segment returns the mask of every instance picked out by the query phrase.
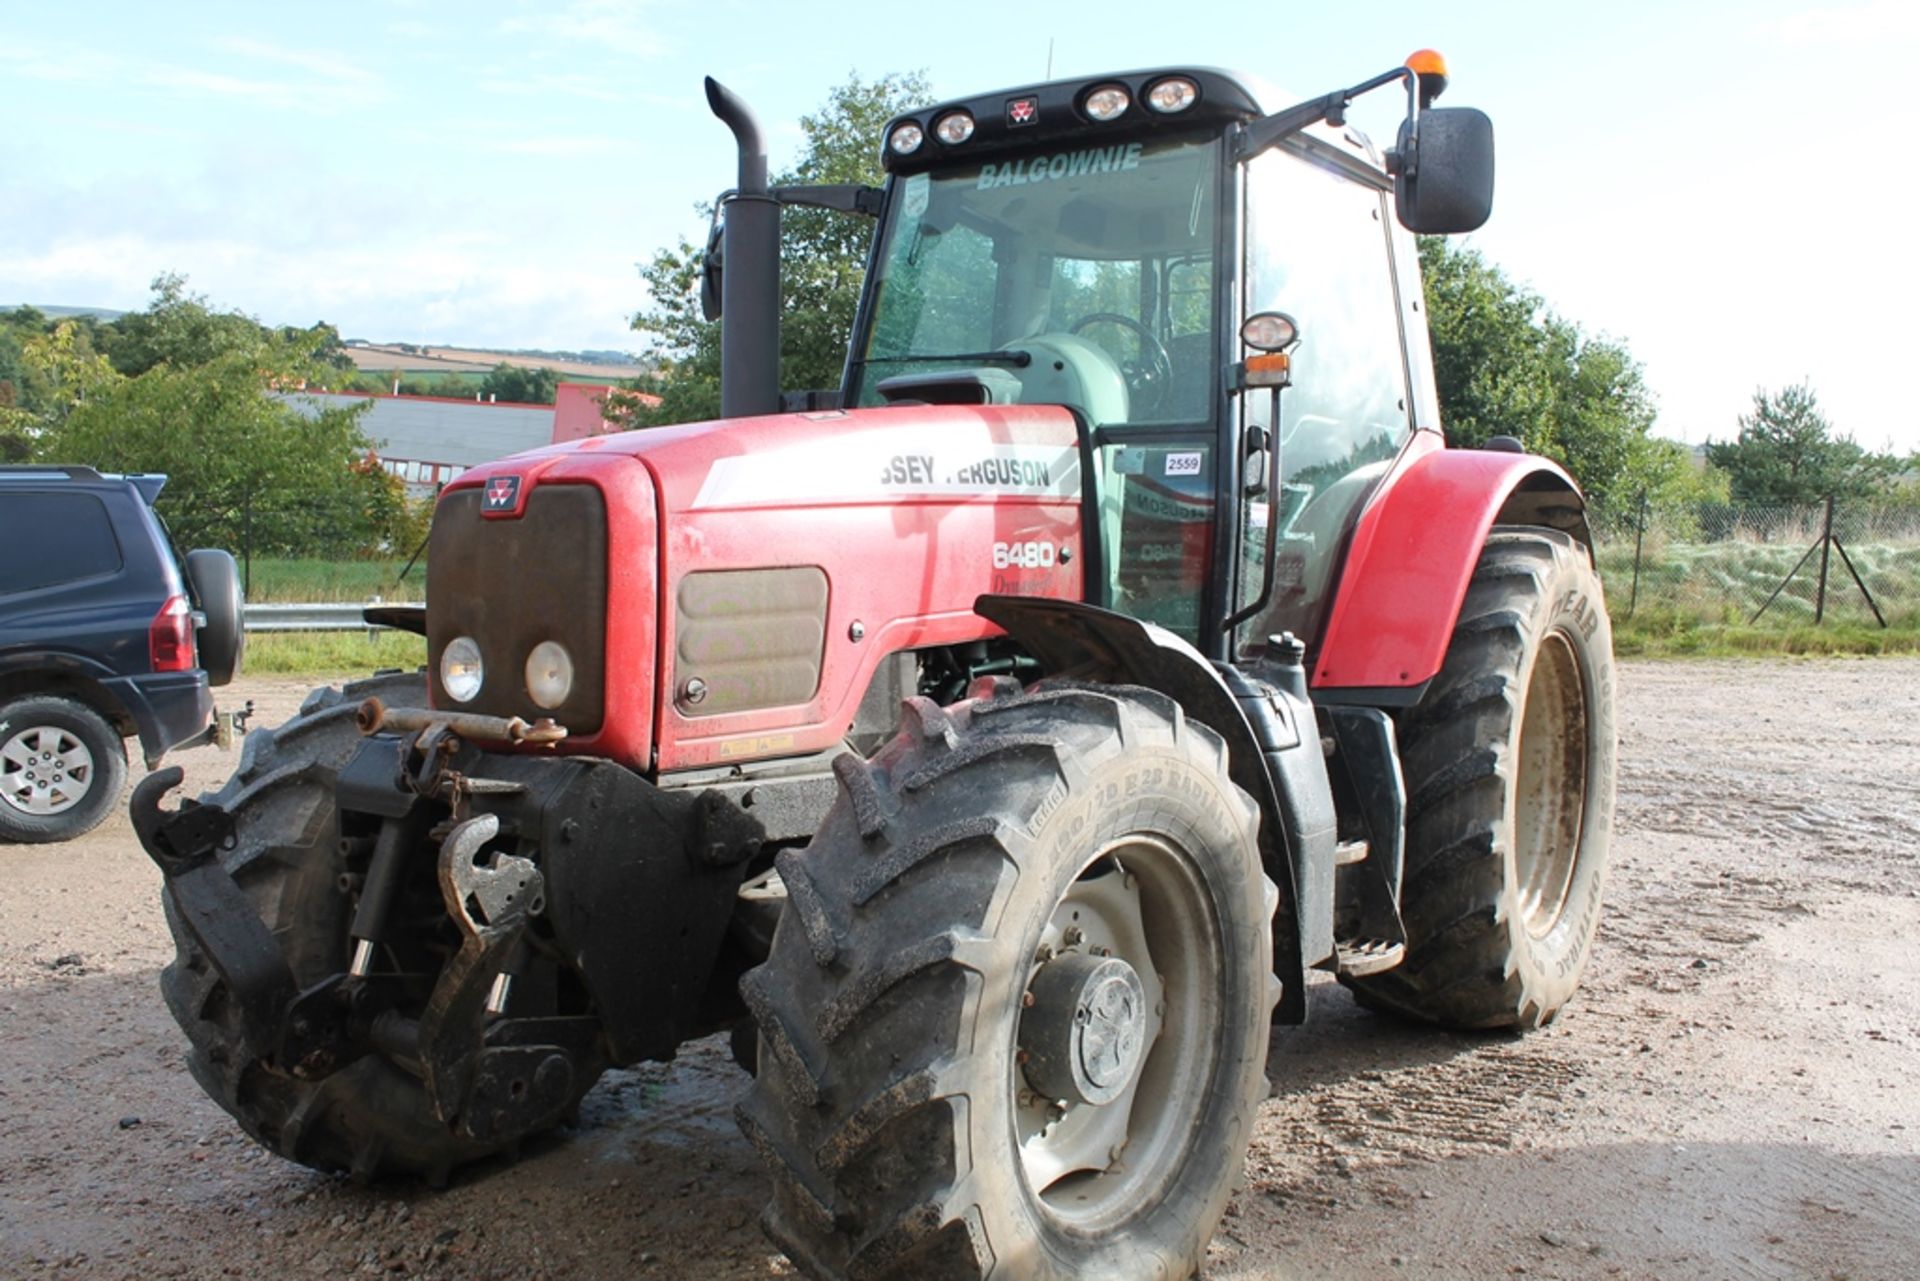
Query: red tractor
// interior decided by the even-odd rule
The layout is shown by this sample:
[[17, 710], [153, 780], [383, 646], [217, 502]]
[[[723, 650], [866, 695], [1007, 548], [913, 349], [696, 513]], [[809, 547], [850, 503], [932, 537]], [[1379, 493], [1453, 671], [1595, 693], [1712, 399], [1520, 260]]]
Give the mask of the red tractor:
[[[1478, 111], [1432, 107], [1445, 70], [1430, 54], [1368, 82], [1272, 113], [1241, 78], [1176, 68], [1042, 84], [910, 112], [886, 129], [884, 188], [771, 188], [751, 114], [709, 81], [742, 155], [706, 280], [725, 335], [724, 419], [556, 445], [468, 472], [441, 496], [432, 530], [429, 604], [381, 617], [427, 635], [428, 669], [315, 693], [287, 726], [251, 735], [232, 781], [174, 812], [159, 806], [177, 771], [149, 778], [133, 802], [180, 952], [162, 980], [201, 1085], [265, 1146], [316, 1168], [437, 1175], [566, 1120], [599, 1074], [726, 1029], [756, 1078], [737, 1116], [773, 1175], [766, 1230], [813, 1277], [1185, 1277], [1200, 1267], [1264, 1098], [1270, 1024], [1303, 1019], [1308, 971], [1332, 972], [1368, 1006], [1460, 1027], [1535, 1027], [1574, 992], [1597, 921], [1615, 786], [1610, 635], [1580, 491], [1556, 465], [1517, 449], [1443, 449], [1412, 235], [1476, 228], [1491, 205], [1492, 127]], [[864, 294], [840, 391], [778, 394], [779, 210], [798, 203], [878, 219]], [[1408, 95], [1395, 147], [1382, 157], [1342, 119], [1354, 96], [1390, 85]]]

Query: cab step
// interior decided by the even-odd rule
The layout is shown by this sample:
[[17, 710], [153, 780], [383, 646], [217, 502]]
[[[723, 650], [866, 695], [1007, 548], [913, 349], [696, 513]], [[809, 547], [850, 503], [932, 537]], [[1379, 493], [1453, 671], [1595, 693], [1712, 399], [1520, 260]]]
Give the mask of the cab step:
[[1339, 973], [1354, 976], [1372, 975], [1395, 968], [1405, 956], [1405, 944], [1391, 940], [1371, 938], [1338, 939], [1335, 944]]

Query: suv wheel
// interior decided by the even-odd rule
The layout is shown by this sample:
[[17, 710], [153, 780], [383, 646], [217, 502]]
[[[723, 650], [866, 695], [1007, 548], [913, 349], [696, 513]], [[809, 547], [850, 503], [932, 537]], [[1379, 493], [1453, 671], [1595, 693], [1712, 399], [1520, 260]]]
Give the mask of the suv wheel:
[[72, 839], [96, 827], [114, 807], [125, 784], [127, 769], [124, 746], [119, 735], [95, 710], [81, 703], [58, 696], [30, 696], [0, 705], [0, 842], [41, 843]]

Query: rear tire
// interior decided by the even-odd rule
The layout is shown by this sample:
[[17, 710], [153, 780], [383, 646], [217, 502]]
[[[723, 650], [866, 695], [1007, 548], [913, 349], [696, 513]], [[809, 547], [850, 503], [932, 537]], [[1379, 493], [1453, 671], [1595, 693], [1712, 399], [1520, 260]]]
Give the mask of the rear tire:
[[207, 620], [198, 632], [197, 643], [200, 665], [207, 673], [210, 686], [220, 687], [230, 683], [242, 670], [245, 649], [244, 602], [239, 571], [233, 555], [223, 549], [198, 549], [188, 552], [184, 560], [197, 606]]
[[768, 961], [741, 982], [758, 1025], [759, 1075], [738, 1119], [774, 1175], [764, 1228], [808, 1275], [948, 1281], [994, 1275], [1098, 1281], [1193, 1275], [1239, 1174], [1265, 1084], [1266, 1037], [1278, 988], [1271, 975], [1270, 923], [1277, 897], [1261, 871], [1255, 806], [1229, 779], [1223, 742], [1161, 695], [1144, 689], [1043, 686], [1032, 692], [943, 709], [922, 698], [909, 701], [906, 731], [867, 765], [847, 756], [836, 767], [843, 790], [811, 845], [778, 861], [789, 896]]
[[1343, 979], [1364, 1005], [1461, 1028], [1538, 1027], [1551, 1019], [1576, 991], [1597, 925], [1610, 843], [1615, 780], [1614, 685], [1610, 627], [1599, 580], [1585, 549], [1564, 534], [1547, 530], [1498, 530], [1489, 537], [1469, 587], [1442, 670], [1399, 728], [1409, 805], [1403, 911], [1408, 936], [1405, 960], [1392, 971]]
[[50, 695], [27, 696], [0, 705], [0, 841], [19, 843], [50, 843], [73, 839], [95, 828], [114, 810], [125, 787], [127, 768], [124, 742], [111, 725], [93, 708], [69, 698]]
[[[452, 1169], [510, 1147], [520, 1139], [486, 1145], [466, 1138], [435, 1118], [421, 1079], [376, 1051], [328, 1076], [306, 1081], [284, 1073], [250, 1052], [235, 1002], [178, 917], [169, 893], [162, 897], [178, 956], [161, 974], [162, 992], [191, 1045], [187, 1066], [202, 1088], [257, 1141], [284, 1157], [322, 1171], [348, 1171], [363, 1181], [382, 1174], [417, 1174], [442, 1183]], [[414, 673], [379, 677], [310, 693], [296, 717], [278, 729], [253, 731], [245, 738], [240, 768], [222, 789], [205, 798], [228, 809], [236, 821], [237, 845], [221, 859], [276, 937], [301, 989], [347, 968], [352, 901], [337, 886], [342, 863], [333, 782], [362, 739], [353, 718], [359, 703], [372, 696], [393, 707], [426, 706], [425, 676]], [[581, 1064], [574, 1104], [598, 1078], [595, 1065]]]

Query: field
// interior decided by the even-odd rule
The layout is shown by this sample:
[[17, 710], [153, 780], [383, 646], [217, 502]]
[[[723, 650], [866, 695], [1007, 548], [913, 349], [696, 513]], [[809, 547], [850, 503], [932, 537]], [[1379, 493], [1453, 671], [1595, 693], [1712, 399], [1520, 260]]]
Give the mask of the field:
[[254, 557], [251, 564], [248, 600], [260, 602], [368, 602], [377, 597], [387, 602], [419, 602], [425, 600], [426, 568], [424, 558], [408, 570], [406, 560], [335, 560], [316, 558], [282, 558]]
[[[388, 603], [419, 603], [425, 599], [425, 564], [417, 563], [401, 578], [406, 561], [336, 560], [255, 557], [252, 562], [248, 600], [263, 603], [371, 603], [375, 598]], [[252, 633], [248, 635], [245, 670], [252, 674], [305, 676], [317, 680], [330, 673], [418, 667], [426, 661], [424, 639], [406, 632]]]
[[[1910, 1277], [1920, 1242], [1920, 1121], [1912, 1104], [1912, 1068], [1920, 1049], [1920, 977], [1910, 956], [1920, 916], [1920, 659], [1622, 664], [1619, 811], [1607, 908], [1582, 991], [1555, 1025], [1528, 1036], [1451, 1034], [1364, 1013], [1328, 981], [1310, 987], [1308, 1026], [1275, 1030], [1245, 1179], [1211, 1245], [1207, 1281], [1369, 1281], [1373, 1278], [1795, 1281]], [[190, 1080], [155, 978], [173, 952], [157, 901], [158, 877], [121, 818], [65, 847], [0, 847], [0, 1023], [17, 1034], [0, 1040], [0, 1277], [53, 1275], [134, 1281], [163, 1277], [392, 1275], [492, 1279], [652, 1277], [744, 1281], [795, 1275], [756, 1228], [767, 1190], [757, 1157], [730, 1120], [746, 1082], [718, 1038], [689, 1045], [676, 1062], [611, 1072], [588, 1097], [577, 1128], [436, 1190], [411, 1182], [366, 1190], [262, 1153]], [[295, 707], [306, 682], [249, 678], [233, 689], [278, 720]], [[223, 779], [234, 759], [208, 748], [179, 755], [193, 789]]]
[[1816, 624], [1819, 556], [1806, 553], [1820, 532], [1816, 524], [1811, 533], [1796, 529], [1761, 542], [1748, 537], [1689, 542], [1657, 531], [1638, 545], [1630, 534], [1605, 541], [1598, 557], [1614, 625], [1617, 652], [1629, 656], [1702, 656], [1920, 653], [1920, 541], [1863, 542], [1846, 546], [1847, 557], [1871, 593], [1886, 626], [1876, 619], [1839, 553], [1830, 553], [1824, 615]]
[[569, 381], [612, 382], [635, 377], [642, 371], [638, 365], [617, 365], [454, 347], [402, 347], [398, 345], [357, 345], [346, 348], [357, 369], [367, 372], [401, 372], [421, 374], [484, 374], [501, 364], [530, 369], [551, 368]]

